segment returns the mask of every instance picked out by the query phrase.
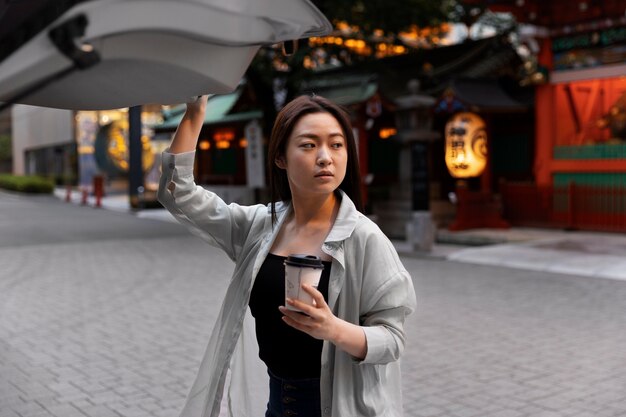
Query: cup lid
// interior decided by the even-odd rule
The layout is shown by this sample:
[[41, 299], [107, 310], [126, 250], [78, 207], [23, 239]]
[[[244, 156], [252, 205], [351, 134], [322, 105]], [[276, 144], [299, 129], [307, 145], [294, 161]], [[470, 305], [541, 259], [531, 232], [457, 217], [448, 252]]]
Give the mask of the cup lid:
[[318, 268], [323, 269], [323, 264], [320, 257], [312, 255], [298, 254], [290, 254], [285, 261], [286, 266], [287, 265], [301, 267]]

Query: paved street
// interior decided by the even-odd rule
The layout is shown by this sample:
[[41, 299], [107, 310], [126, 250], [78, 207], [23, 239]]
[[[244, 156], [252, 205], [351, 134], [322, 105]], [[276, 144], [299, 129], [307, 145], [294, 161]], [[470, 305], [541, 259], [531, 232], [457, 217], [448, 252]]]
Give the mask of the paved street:
[[[0, 192], [0, 417], [176, 417], [195, 375], [233, 265], [220, 251], [212, 249], [174, 223], [142, 218], [132, 214], [69, 204], [52, 197], [24, 196]], [[409, 343], [403, 360], [405, 407], [407, 417], [626, 417], [626, 281], [476, 264], [425, 257], [402, 258], [414, 278], [420, 309], [409, 321]]]

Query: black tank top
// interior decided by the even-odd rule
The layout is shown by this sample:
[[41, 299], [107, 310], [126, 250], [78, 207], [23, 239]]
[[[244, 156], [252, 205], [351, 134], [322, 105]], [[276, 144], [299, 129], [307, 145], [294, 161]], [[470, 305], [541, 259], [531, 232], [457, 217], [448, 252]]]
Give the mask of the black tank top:
[[[256, 335], [259, 347], [259, 356], [273, 374], [283, 378], [319, 378], [321, 367], [321, 354], [323, 342], [287, 325], [282, 319], [283, 314], [277, 308], [285, 304], [285, 272], [284, 265], [285, 257], [269, 254], [260, 269], [253, 286], [249, 303], [252, 314], [255, 318]], [[331, 266], [331, 262], [323, 262], [324, 266], [318, 289], [323, 295], [325, 300], [328, 301], [328, 286]]]

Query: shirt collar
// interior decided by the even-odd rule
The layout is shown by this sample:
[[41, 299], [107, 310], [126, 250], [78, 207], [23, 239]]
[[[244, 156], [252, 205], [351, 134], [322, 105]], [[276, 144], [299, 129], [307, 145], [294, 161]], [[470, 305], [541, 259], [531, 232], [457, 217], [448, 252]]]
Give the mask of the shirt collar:
[[333, 226], [325, 241], [326, 242], [340, 242], [350, 237], [354, 230], [359, 216], [359, 213], [351, 199], [347, 196], [343, 190], [338, 190], [341, 196], [341, 201], [338, 213]]
[[[277, 214], [285, 211], [292, 205], [290, 204], [292, 203], [288, 202], [279, 201], [275, 203], [275, 211]], [[267, 206], [267, 212], [271, 214], [271, 204], [270, 202]]]
[[[325, 242], [340, 242], [350, 237], [356, 226], [359, 215], [359, 213], [352, 201], [343, 190], [338, 189], [341, 199], [339, 210], [333, 226], [325, 241]], [[283, 217], [291, 207], [291, 202], [284, 202], [280, 201], [276, 203], [275, 208], [279, 222], [276, 223], [280, 224]], [[271, 213], [271, 204], [268, 204], [268, 213]]]

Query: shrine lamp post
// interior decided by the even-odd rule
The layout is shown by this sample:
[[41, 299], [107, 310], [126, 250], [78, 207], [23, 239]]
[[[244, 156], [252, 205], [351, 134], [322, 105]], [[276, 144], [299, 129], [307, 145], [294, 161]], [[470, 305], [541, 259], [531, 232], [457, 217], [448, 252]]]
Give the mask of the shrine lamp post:
[[432, 108], [435, 103], [435, 99], [420, 91], [419, 81], [411, 80], [407, 87], [409, 94], [396, 98], [396, 123], [398, 130], [396, 139], [400, 145], [399, 176], [400, 187], [405, 190], [409, 190], [411, 212], [405, 226], [406, 234], [406, 240], [415, 250], [430, 251], [434, 242], [436, 234], [436, 228], [430, 209], [429, 146], [441, 136], [432, 129]]

